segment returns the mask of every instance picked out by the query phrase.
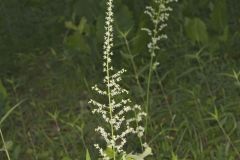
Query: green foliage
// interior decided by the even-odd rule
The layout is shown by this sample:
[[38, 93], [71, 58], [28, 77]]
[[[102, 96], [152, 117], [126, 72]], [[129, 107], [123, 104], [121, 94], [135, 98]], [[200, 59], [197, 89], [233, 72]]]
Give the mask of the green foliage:
[[212, 28], [219, 33], [221, 33], [225, 28], [228, 24], [228, 16], [227, 9], [226, 0], [220, 0], [216, 2], [212, 8], [212, 11], [210, 15], [211, 23]]
[[0, 119], [0, 128], [3, 123], [14, 110], [21, 105], [24, 101], [21, 101], [18, 103], [6, 112]]
[[89, 27], [87, 26], [87, 22], [86, 18], [83, 17], [80, 21], [78, 25], [73, 24], [73, 23], [68, 21], [66, 22], [65, 23], [66, 28], [67, 28], [74, 31], [74, 33], [66, 38], [65, 42], [67, 47], [81, 51], [85, 53], [89, 53], [90, 51], [90, 49], [85, 39], [84, 38], [84, 34], [88, 34]]
[[[126, 32], [127, 31], [134, 26], [134, 21], [132, 13], [126, 5], [121, 5], [121, 6], [116, 12], [116, 17], [115, 21], [116, 21], [117, 28], [123, 32]], [[124, 19], [121, 17], [125, 17]]]
[[[104, 28], [104, 1], [88, 0], [65, 0], [60, 3], [56, 0], [1, 0], [0, 8], [0, 119], [6, 120], [1, 125], [12, 160], [25, 159], [30, 160], [97, 159], [97, 151], [91, 146], [97, 141], [102, 142], [93, 129], [99, 119], [91, 114], [87, 100], [91, 97], [89, 89], [92, 84], [99, 82], [102, 76], [101, 60]], [[150, 90], [151, 120], [146, 138], [149, 142], [154, 154], [147, 159], [158, 160], [232, 160], [239, 159], [238, 153], [240, 149], [239, 138], [240, 134], [239, 83], [240, 59], [239, 52], [240, 32], [239, 28], [240, 6], [239, 0], [184, 0], [172, 5], [173, 9], [166, 30], [169, 40], [159, 42], [160, 49], [156, 55], [156, 60], [159, 64], [154, 71]], [[135, 101], [141, 104], [145, 104], [146, 86], [150, 56], [147, 52], [146, 43], [150, 40], [140, 29], [149, 25], [147, 18], [143, 13], [145, 6], [151, 2], [147, 0], [116, 0], [116, 7], [115, 36], [114, 61], [118, 69], [125, 67], [128, 71], [123, 86], [129, 89]], [[12, 112], [8, 112], [12, 105], [25, 98], [29, 100]], [[134, 142], [125, 149], [133, 148], [141, 152]], [[46, 113], [55, 113], [55, 112], [59, 115], [54, 119]], [[6, 160], [5, 155], [0, 152], [0, 160]], [[7, 114], [12, 113], [7, 119], [2, 116]], [[87, 148], [91, 154], [91, 159], [88, 153]], [[137, 76], [140, 86], [136, 81]], [[133, 137], [132, 142], [136, 141]]]
[[200, 43], [205, 44], [208, 42], [208, 34], [207, 30], [206, 25], [201, 19], [197, 18], [192, 19], [186, 18], [185, 21], [185, 28], [187, 35], [192, 41], [192, 42], [196, 42]]

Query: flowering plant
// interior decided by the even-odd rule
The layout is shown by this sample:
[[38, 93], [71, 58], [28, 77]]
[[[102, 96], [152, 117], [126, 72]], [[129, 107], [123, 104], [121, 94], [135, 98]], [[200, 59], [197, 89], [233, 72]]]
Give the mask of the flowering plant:
[[[106, 125], [99, 126], [95, 129], [103, 138], [105, 142], [106, 147], [103, 147], [98, 144], [94, 145], [98, 150], [103, 160], [142, 160], [146, 157], [152, 154], [151, 148], [145, 143], [143, 143], [142, 137], [144, 133], [145, 128], [141, 126], [142, 121], [147, 115], [149, 109], [145, 108], [147, 113], [143, 112], [140, 105], [133, 104], [129, 98], [126, 98], [129, 92], [125, 89], [121, 87], [120, 83], [122, 79], [122, 74], [126, 72], [126, 70], [122, 69], [116, 72], [114, 70], [112, 63], [112, 59], [113, 53], [112, 49], [114, 45], [113, 42], [113, 24], [114, 20], [113, 5], [113, 0], [106, 0], [107, 8], [105, 20], [105, 30], [103, 52], [103, 71], [105, 75], [103, 79], [103, 84], [102, 88], [97, 85], [93, 86], [92, 89], [102, 96], [104, 96], [107, 102], [106, 103], [102, 103], [92, 99], [88, 102], [96, 107], [91, 111], [95, 114], [99, 114], [107, 125], [108, 127], [104, 126]], [[169, 14], [167, 13], [172, 9], [166, 5], [174, 0], [154, 0], [155, 4], [157, 4], [157, 9], [150, 6], [146, 7], [145, 13], [150, 16], [150, 18], [154, 25], [154, 29], [142, 28], [148, 33], [151, 38], [151, 42], [149, 42], [148, 47], [151, 54], [151, 67], [153, 64], [153, 58], [155, 55], [155, 51], [158, 49], [157, 42], [163, 38], [166, 38], [166, 35], [160, 33], [166, 26], [165, 22], [168, 18]], [[129, 142], [127, 137], [131, 134], [138, 138], [141, 145], [142, 150], [142, 154], [137, 154], [127, 153], [125, 145]], [[148, 93], [147, 100], [148, 101], [149, 94]], [[150, 71], [150, 77], [151, 75], [151, 69]], [[149, 90], [149, 84], [148, 86], [148, 92]]]
[[[107, 99], [107, 103], [104, 104], [92, 99], [88, 102], [92, 104], [97, 107], [91, 111], [95, 114], [96, 113], [100, 114], [104, 121], [108, 124], [109, 128], [101, 126], [96, 127], [96, 131], [100, 133], [104, 140], [107, 146], [105, 150], [98, 144], [94, 145], [98, 149], [102, 159], [106, 160], [113, 159], [113, 160], [120, 159], [142, 159], [150, 154], [151, 154], [151, 150], [146, 143], [142, 143], [142, 137], [144, 133], [144, 128], [140, 124], [142, 120], [146, 115], [146, 113], [142, 111], [141, 106], [137, 105], [132, 105], [130, 98], [122, 98], [128, 94], [128, 91], [120, 86], [119, 82], [122, 80], [121, 76], [127, 70], [123, 69], [115, 73], [112, 64], [112, 59], [113, 53], [112, 49], [113, 45], [113, 20], [114, 22], [113, 13], [113, 0], [107, 0], [107, 8], [105, 20], [105, 28], [103, 60], [103, 71], [105, 74], [103, 81], [104, 87], [101, 88], [96, 85], [92, 87], [93, 90]], [[132, 153], [128, 154], [124, 149], [124, 147], [127, 142], [127, 137], [129, 134], [133, 134], [137, 136], [141, 144], [142, 148], [145, 148], [145, 150], [142, 154], [134, 155]]]
[[[155, 61], [156, 52], [160, 49], [158, 44], [160, 40], [168, 38], [167, 37], [167, 35], [163, 33], [163, 29], [167, 27], [167, 25], [166, 21], [167, 21], [169, 17], [169, 12], [173, 10], [172, 9], [169, 5], [169, 3], [176, 1], [177, 3], [177, 0], [153, 0], [153, 4], [155, 4], [151, 6], [147, 6], [145, 12], [144, 12], [149, 18], [153, 26], [153, 27], [146, 28], [142, 28], [142, 30], [146, 32], [150, 38], [150, 40], [148, 44], [147, 43], [148, 51], [150, 54], [151, 59], [150, 57], [148, 76], [147, 81], [146, 98], [145, 111], [147, 115], [149, 113], [150, 103], [150, 86], [153, 72], [159, 64], [159, 62]], [[148, 125], [148, 120], [146, 117], [146, 128]]]

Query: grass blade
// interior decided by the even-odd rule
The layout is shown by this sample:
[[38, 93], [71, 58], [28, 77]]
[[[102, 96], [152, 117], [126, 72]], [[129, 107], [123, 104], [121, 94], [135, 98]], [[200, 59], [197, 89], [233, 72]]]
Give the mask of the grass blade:
[[23, 100], [21, 101], [11, 108], [0, 120], [0, 127], [2, 124], [11, 113], [25, 101], [26, 100]]

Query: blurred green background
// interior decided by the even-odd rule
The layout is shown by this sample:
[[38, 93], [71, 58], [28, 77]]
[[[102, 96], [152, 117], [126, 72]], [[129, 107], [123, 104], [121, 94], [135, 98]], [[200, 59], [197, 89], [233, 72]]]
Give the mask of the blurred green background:
[[[97, 153], [92, 144], [99, 142], [99, 137], [94, 130], [99, 122], [99, 117], [93, 116], [88, 101], [92, 96], [91, 86], [102, 81], [102, 51], [104, 27], [105, 0], [0, 0], [0, 117], [21, 100], [26, 99], [8, 118], [1, 126], [12, 160], [85, 160], [85, 152], [88, 147], [93, 159], [97, 159]], [[155, 61], [161, 63], [154, 71], [153, 80], [151, 86], [150, 128], [147, 134], [147, 139], [155, 154], [148, 159], [159, 160], [236, 160], [240, 158], [240, 51], [240, 0], [178, 0], [180, 1], [171, 5], [173, 9], [165, 31], [169, 38], [160, 43], [160, 49]], [[150, 56], [146, 47], [149, 39], [141, 29], [143, 27], [151, 27], [148, 18], [144, 14], [145, 6], [153, 3], [149, 0], [115, 0], [115, 31], [114, 64], [117, 69], [124, 67], [129, 71], [125, 74], [123, 86], [130, 90], [133, 100], [144, 106], [145, 89], [140, 89], [136, 82], [135, 77], [136, 73], [143, 88], [146, 88]], [[6, 160], [5, 153], [0, 150], [0, 160]], [[136, 147], [133, 141], [128, 147]], [[133, 61], [137, 67], [135, 71], [132, 65]], [[132, 54], [129, 54], [128, 45]], [[121, 33], [127, 34], [125, 38]]]

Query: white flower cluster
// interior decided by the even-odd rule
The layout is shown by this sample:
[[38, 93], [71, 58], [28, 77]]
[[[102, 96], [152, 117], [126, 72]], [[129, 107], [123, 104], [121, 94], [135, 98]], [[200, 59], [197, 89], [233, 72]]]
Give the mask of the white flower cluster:
[[153, 29], [147, 28], [142, 28], [142, 30], [146, 31], [149, 36], [151, 37], [151, 41], [148, 44], [149, 53], [151, 53], [151, 56], [155, 57], [155, 51], [159, 49], [158, 45], [156, 44], [162, 39], [166, 39], [168, 35], [161, 33], [164, 28], [167, 27], [166, 21], [168, 20], [169, 16], [169, 12], [172, 11], [172, 8], [168, 6], [168, 4], [174, 1], [178, 1], [176, 0], [154, 0], [154, 4], [155, 3], [157, 7], [155, 8], [151, 6], [147, 6], [146, 9], [144, 13], [149, 16], [151, 21], [152, 21], [154, 27]]
[[[121, 98], [128, 94], [128, 91], [120, 86], [119, 83], [122, 79], [121, 78], [122, 74], [127, 70], [123, 69], [113, 74], [113, 69], [111, 57], [113, 54], [112, 50], [113, 44], [113, 0], [107, 0], [107, 9], [105, 21], [105, 34], [104, 38], [103, 71], [105, 74], [103, 81], [104, 86], [102, 90], [96, 85], [91, 88], [101, 95], [106, 97], [107, 101], [107, 104], [104, 104], [95, 100], [91, 99], [89, 103], [93, 104], [96, 108], [91, 111], [95, 114], [96, 113], [100, 115], [107, 124], [109, 124], [109, 128], [105, 128], [99, 125], [95, 130], [102, 136], [106, 143], [106, 146], [112, 149], [114, 153], [114, 160], [116, 159], [116, 154], [121, 155], [126, 155], [126, 152], [124, 150], [124, 146], [127, 142], [127, 136], [130, 134], [134, 134], [138, 136], [138, 137], [142, 137], [144, 133], [144, 128], [139, 125], [145, 115], [146, 117], [146, 113], [142, 112], [141, 106], [137, 105], [131, 106], [131, 100], [129, 99]], [[97, 144], [94, 145], [98, 150], [104, 160], [111, 159], [104, 150], [104, 149]]]

